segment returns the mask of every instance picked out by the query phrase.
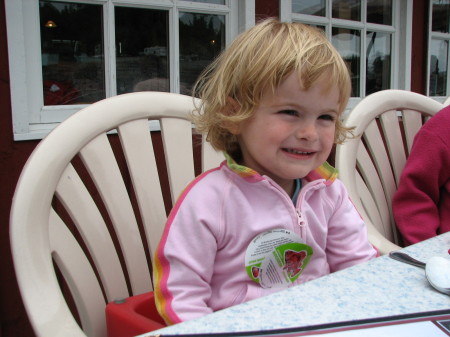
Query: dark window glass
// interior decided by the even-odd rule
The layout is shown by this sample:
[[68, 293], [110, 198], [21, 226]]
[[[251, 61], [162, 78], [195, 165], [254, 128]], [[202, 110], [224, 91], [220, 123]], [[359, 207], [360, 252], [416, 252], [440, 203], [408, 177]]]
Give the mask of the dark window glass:
[[222, 15], [214, 15], [190, 13], [180, 13], [179, 19], [180, 53], [180, 91], [183, 93], [189, 93], [193, 85], [202, 71], [221, 51], [225, 46], [225, 17]]
[[447, 75], [448, 53], [448, 40], [432, 40], [430, 48], [430, 68], [429, 72], [430, 76], [429, 87], [429, 95], [434, 96], [447, 96]]
[[392, 25], [392, 0], [367, 0], [367, 22], [372, 23], [387, 25]]
[[450, 5], [448, 1], [434, 0], [432, 7], [432, 31], [439, 32], [448, 33], [450, 32], [449, 28], [450, 24]]
[[115, 7], [116, 63], [117, 85], [117, 93], [119, 94], [137, 91], [159, 91], [170, 92], [169, 73], [169, 55], [168, 32], [168, 11], [138, 8], [122, 7]]
[[390, 88], [391, 72], [391, 34], [382, 32], [367, 32], [366, 41], [366, 95], [382, 90]]
[[311, 0], [307, 1], [301, 0], [292, 0], [292, 13], [305, 14], [319, 16], [325, 16], [326, 12], [326, 1], [324, 0]]
[[91, 103], [105, 98], [105, 69], [104, 48], [102, 36], [102, 5], [80, 4], [65, 2], [53, 2], [41, 0], [39, 4], [40, 14], [41, 45], [44, 105], [65, 105]]
[[332, 17], [335, 18], [350, 20], [357, 21], [361, 20], [361, 0], [332, 0]]
[[352, 89], [351, 97], [360, 97], [360, 68], [361, 56], [360, 52], [361, 48], [361, 44], [360, 40], [361, 33], [359, 30], [355, 30], [343, 28], [334, 27], [332, 30], [332, 42], [336, 49], [337, 49], [347, 65], [351, 75]]

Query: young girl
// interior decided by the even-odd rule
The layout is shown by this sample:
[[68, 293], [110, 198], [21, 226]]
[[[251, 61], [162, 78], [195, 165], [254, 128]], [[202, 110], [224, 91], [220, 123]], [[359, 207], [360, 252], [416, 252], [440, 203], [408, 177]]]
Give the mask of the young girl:
[[219, 167], [202, 174], [185, 189], [170, 214], [154, 262], [155, 293], [158, 310], [168, 324], [188, 320], [305, 282], [368, 260], [376, 256], [376, 250], [368, 243], [365, 225], [350, 200], [343, 184], [336, 179], [337, 173], [326, 161], [334, 143], [344, 141], [347, 131], [339, 120], [349, 98], [351, 86], [348, 71], [342, 58], [320, 31], [298, 23], [282, 23], [270, 18], [241, 34], [206, 71], [196, 85], [195, 92], [202, 100], [202, 107], [194, 118], [199, 131], [206, 132], [212, 145], [225, 153], [226, 159]]

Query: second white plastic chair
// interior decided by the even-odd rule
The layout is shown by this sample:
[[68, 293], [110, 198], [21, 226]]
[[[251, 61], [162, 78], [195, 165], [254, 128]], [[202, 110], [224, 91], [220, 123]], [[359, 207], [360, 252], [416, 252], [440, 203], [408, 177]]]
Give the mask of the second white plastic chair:
[[428, 97], [413, 92], [398, 90], [384, 90], [366, 97], [351, 111], [344, 122], [346, 126], [355, 127], [354, 132], [355, 137], [336, 147], [336, 166], [339, 170], [339, 176], [346, 186], [353, 202], [367, 224], [369, 239], [383, 254], [399, 249], [399, 241], [392, 212], [391, 202], [398, 185], [399, 179], [409, 153], [415, 135], [427, 119], [445, 106]]

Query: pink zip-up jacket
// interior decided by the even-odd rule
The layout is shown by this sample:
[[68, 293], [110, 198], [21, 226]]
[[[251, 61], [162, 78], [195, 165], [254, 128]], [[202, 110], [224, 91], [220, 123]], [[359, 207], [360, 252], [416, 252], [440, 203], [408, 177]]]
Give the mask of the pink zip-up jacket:
[[267, 231], [282, 228], [297, 234], [305, 244], [312, 248], [313, 254], [302, 274], [290, 286], [305, 282], [368, 260], [376, 256], [377, 252], [368, 241], [366, 227], [351, 201], [342, 182], [336, 179], [337, 171], [326, 163], [302, 180], [303, 185], [295, 205], [285, 191], [271, 179], [236, 163], [230, 157], [217, 168], [204, 173], [195, 179], [183, 192], [171, 211], [161, 240], [153, 261], [156, 305], [160, 314], [168, 325], [200, 317], [209, 313], [278, 291], [281, 288], [263, 288], [249, 277], [245, 268], [245, 254], [250, 242], [258, 235]]

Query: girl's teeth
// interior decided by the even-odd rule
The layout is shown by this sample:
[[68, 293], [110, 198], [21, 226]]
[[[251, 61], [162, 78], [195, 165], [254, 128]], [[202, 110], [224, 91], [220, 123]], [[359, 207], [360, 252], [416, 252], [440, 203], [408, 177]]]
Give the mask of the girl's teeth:
[[296, 150], [291, 149], [287, 149], [287, 152], [295, 154], [309, 154], [309, 152], [296, 151]]

